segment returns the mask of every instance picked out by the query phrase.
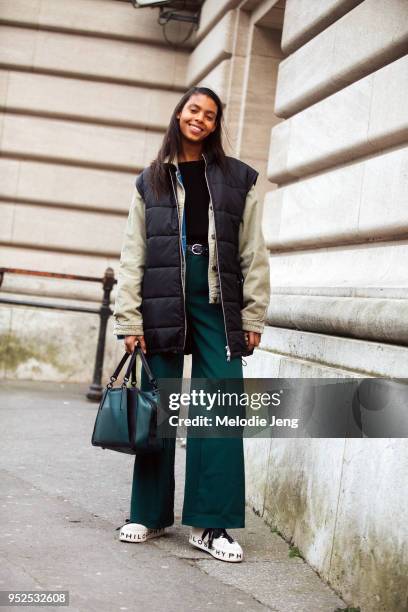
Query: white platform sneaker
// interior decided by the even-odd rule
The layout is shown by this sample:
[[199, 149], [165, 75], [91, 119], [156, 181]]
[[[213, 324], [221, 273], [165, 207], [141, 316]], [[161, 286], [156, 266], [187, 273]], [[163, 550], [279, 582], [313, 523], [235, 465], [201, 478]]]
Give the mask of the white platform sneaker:
[[222, 528], [207, 528], [205, 529], [192, 527], [189, 539], [189, 543], [194, 546], [210, 554], [217, 559], [229, 562], [241, 562], [243, 559], [243, 551], [240, 545]]
[[164, 535], [165, 531], [165, 528], [161, 528], [155, 529], [148, 528], [141, 524], [128, 522], [126, 524], [118, 528], [119, 532], [119, 540], [121, 541], [133, 543], [141, 543], [146, 541], [146, 540]]

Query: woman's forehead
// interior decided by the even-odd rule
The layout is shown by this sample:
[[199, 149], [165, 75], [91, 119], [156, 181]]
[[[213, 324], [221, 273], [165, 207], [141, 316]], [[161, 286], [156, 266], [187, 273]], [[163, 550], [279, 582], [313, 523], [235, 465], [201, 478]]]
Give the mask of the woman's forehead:
[[218, 108], [214, 100], [205, 94], [199, 93], [195, 93], [197, 94], [192, 94], [186, 104], [189, 105], [195, 104], [201, 107], [206, 110], [217, 112]]

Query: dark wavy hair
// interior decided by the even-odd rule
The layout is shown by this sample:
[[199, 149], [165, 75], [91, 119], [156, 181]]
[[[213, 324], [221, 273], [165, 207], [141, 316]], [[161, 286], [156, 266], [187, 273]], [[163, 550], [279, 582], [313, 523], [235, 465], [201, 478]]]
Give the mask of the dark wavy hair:
[[203, 143], [203, 149], [204, 153], [211, 153], [214, 162], [224, 169], [226, 165], [226, 155], [222, 143], [222, 129], [226, 130], [223, 123], [223, 106], [221, 101], [217, 94], [209, 88], [193, 86], [182, 97], [176, 106], [173, 112], [160, 149], [156, 157], [152, 162], [150, 166], [150, 182], [153, 193], [157, 197], [169, 191], [169, 186], [167, 169], [164, 160], [169, 156], [169, 163], [173, 162], [177, 154], [181, 153], [181, 132], [178, 119], [177, 114], [181, 112], [185, 105], [194, 94], [203, 94], [211, 98], [217, 104], [216, 126], [215, 130], [207, 136]]

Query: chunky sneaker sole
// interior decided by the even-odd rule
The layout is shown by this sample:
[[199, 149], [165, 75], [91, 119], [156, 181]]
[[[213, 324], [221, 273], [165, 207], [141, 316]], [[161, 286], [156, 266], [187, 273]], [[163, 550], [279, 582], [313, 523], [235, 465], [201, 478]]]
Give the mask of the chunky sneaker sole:
[[119, 536], [119, 540], [121, 541], [133, 543], [141, 543], [146, 541], [146, 540], [161, 536], [165, 534], [165, 528], [152, 529], [148, 528], [143, 525], [135, 523], [127, 523], [120, 529]]
[[189, 538], [189, 543], [193, 546], [202, 550], [210, 554], [215, 558], [222, 561], [237, 563], [243, 561], [243, 552], [239, 544], [235, 542], [224, 550], [218, 543], [217, 539], [221, 540], [223, 538], [218, 538], [213, 541], [212, 548], [209, 548], [207, 541], [203, 540], [201, 536], [198, 536], [191, 532]]

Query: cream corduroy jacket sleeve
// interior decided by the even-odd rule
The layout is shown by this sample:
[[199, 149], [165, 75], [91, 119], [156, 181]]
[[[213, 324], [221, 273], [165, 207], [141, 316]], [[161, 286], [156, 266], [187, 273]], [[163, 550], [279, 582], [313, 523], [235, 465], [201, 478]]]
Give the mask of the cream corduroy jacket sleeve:
[[115, 305], [113, 316], [115, 321], [113, 333], [117, 335], [143, 335], [143, 321], [141, 312], [142, 292], [142, 282], [144, 274], [146, 246], [145, 211], [145, 203], [135, 186], [123, 239], [118, 276]]
[[239, 232], [239, 250], [241, 270], [244, 278], [243, 290], [244, 306], [241, 312], [243, 330], [263, 333], [270, 299], [270, 278], [269, 255], [265, 242], [262, 229], [263, 203], [259, 199], [254, 184], [248, 193]]

